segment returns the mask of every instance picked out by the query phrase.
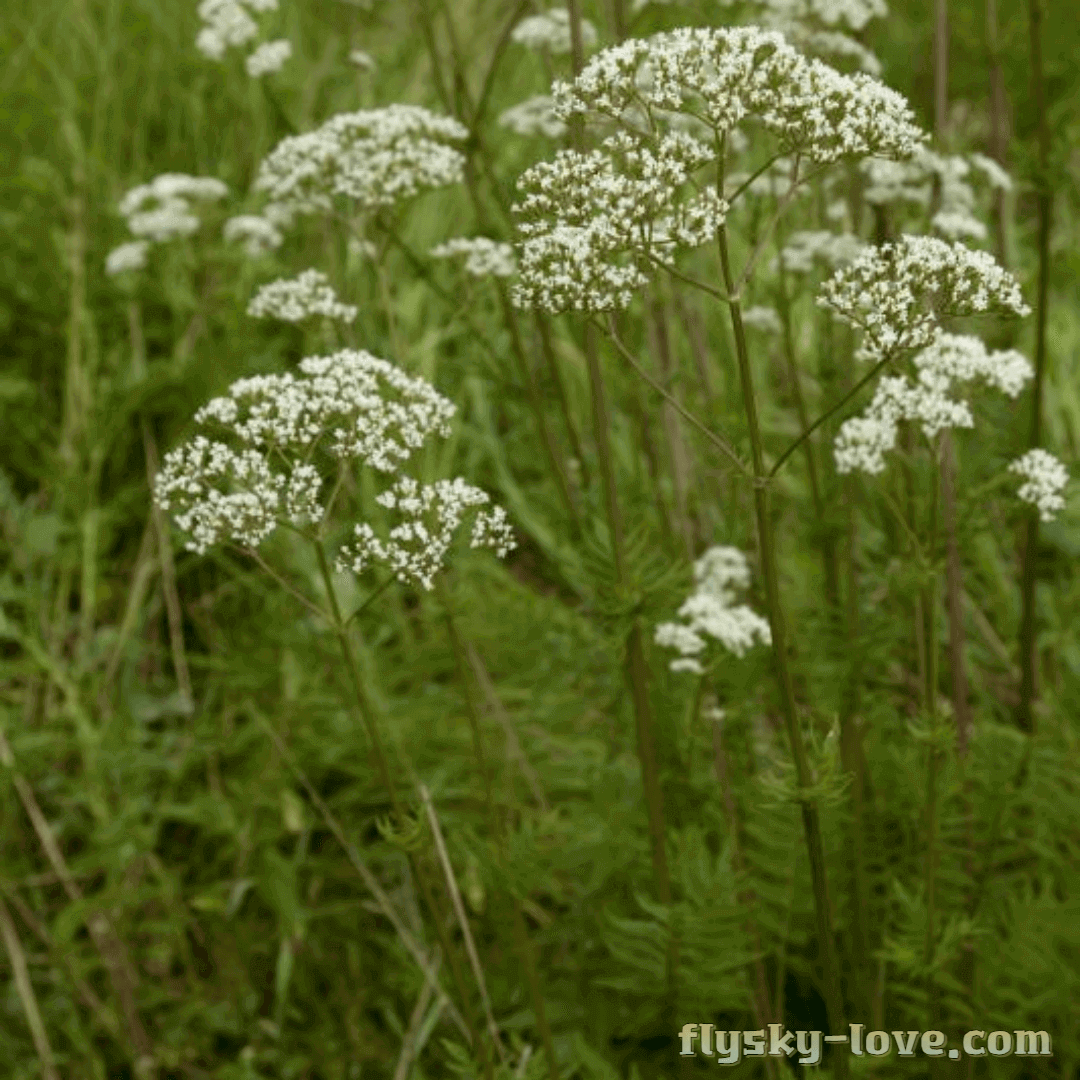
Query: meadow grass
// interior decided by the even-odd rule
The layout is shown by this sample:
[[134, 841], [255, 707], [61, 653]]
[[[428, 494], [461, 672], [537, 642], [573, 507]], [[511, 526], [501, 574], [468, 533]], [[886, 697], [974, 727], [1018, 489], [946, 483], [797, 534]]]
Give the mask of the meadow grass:
[[[768, 234], [775, 199], [758, 193], [731, 213], [717, 248], [696, 250], [610, 320], [514, 307], [509, 286], [428, 254], [453, 236], [515, 242], [516, 178], [564, 145], [596, 147], [597, 135], [571, 121], [567, 139], [512, 135], [496, 117], [588, 62], [586, 17], [604, 44], [677, 26], [752, 22], [750, 12], [709, 5], [571, 5], [569, 51], [536, 53], [508, 36], [530, 4], [321, 0], [260, 15], [261, 36], [292, 42], [281, 73], [251, 79], [236, 48], [216, 63], [196, 49], [197, 6], [134, 0], [9, 0], [1, 16], [5, 234], [0, 260], [0, 823], [0, 1078], [476, 1078], [685, 1078], [717, 1063], [678, 1055], [682, 1024], [807, 1029], [862, 1022], [868, 1029], [1047, 1030], [1053, 1058], [987, 1057], [945, 1066], [977, 1077], [1074, 1078], [1080, 1065], [1080, 795], [1076, 790], [1080, 515], [1075, 498], [1033, 533], [1034, 722], [1016, 723], [1023, 696], [1021, 537], [1035, 518], [1003, 470], [1029, 446], [1030, 394], [972, 393], [975, 430], [956, 429], [946, 455], [908, 424], [882, 475], [838, 472], [833, 446], [842, 423], [870, 406], [873, 383], [830, 412], [870, 370], [851, 331], [813, 303], [829, 268], [800, 272], [772, 262], [796, 230], [833, 230], [828, 205], [840, 203], [864, 241], [930, 231], [930, 206], [866, 203], [867, 177], [840, 164]], [[503, 559], [458, 543], [434, 590], [377, 573], [331, 574], [322, 549], [281, 528], [251, 556], [226, 545], [196, 555], [149, 494], [167, 453], [192, 436], [195, 411], [241, 378], [297, 371], [300, 359], [362, 348], [429, 382], [458, 407], [448, 435], [415, 455], [422, 481], [461, 475], [507, 511], [518, 546]], [[464, 178], [402, 203], [369, 230], [377, 261], [349, 239], [357, 218], [304, 217], [277, 250], [255, 258], [221, 237], [224, 219], [262, 206], [250, 185], [275, 145], [342, 112], [417, 104], [467, 125]], [[1040, 263], [1033, 176], [1053, 186], [1041, 444], [1075, 463], [1080, 421], [1073, 90], [1067, 63], [1075, 29], [1058, 3], [1043, 12], [1051, 152], [1040, 160], [1023, 44], [1002, 57], [1016, 120], [1010, 150], [1009, 263], [1033, 306]], [[773, 639], [736, 654], [709, 640], [704, 674], [670, 669], [676, 654], [653, 639], [695, 589], [694, 560], [718, 545], [747, 554], [750, 574], [732, 600], [768, 617]], [[153, 246], [140, 275], [106, 275], [108, 253], [132, 238], [117, 207], [126, 192], [167, 172], [217, 178], [230, 188], [192, 236]], [[956, 120], [936, 152], [986, 149], [983, 5], [952, 3], [951, 93]], [[910, 62], [931, 37], [930, 15], [896, 9], [859, 37], [881, 57], [884, 80], [931, 114], [930, 65]], [[309, 267], [322, 269], [358, 318], [285, 324], [245, 313], [256, 288]], [[959, 320], [949, 328], [1034, 356], [1035, 319]], [[822, 1075], [928, 1076], [928, 1059], [828, 1057]], [[337, 478], [363, 520], [388, 527], [373, 470], [344, 468]], [[758, 250], [739, 308], [773, 307], [779, 333], [716, 300]], [[746, 1058], [734, 1076], [798, 1073], [797, 1059]], [[1024, 42], [1026, 8], [1001, 3], [1001, 39]], [[957, 731], [956, 671], [966, 675], [970, 730]], [[768, 160], [753, 141], [738, 166], [748, 173]], [[976, 216], [992, 220], [991, 192], [980, 189]], [[375, 58], [372, 72], [348, 61], [354, 48]]]

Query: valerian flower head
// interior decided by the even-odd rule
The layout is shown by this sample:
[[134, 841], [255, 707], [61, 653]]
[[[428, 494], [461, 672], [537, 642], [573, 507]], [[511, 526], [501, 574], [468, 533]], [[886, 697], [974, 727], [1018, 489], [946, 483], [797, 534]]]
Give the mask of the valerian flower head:
[[549, 138], [560, 138], [567, 132], [566, 124], [556, 118], [552, 110], [552, 98], [548, 95], [536, 95], [502, 112], [498, 119], [499, 125], [507, 128], [522, 136], [544, 135]]
[[473, 277], [481, 278], [489, 276], [504, 278], [512, 277], [516, 272], [516, 263], [512, 246], [508, 244], [497, 242], [485, 237], [458, 237], [445, 242], [431, 249], [430, 254], [433, 258], [449, 258], [465, 255], [465, 271]]
[[679, 609], [678, 614], [687, 623], [664, 623], [657, 626], [655, 640], [659, 645], [676, 649], [682, 655], [670, 664], [671, 670], [703, 674], [704, 670], [697, 657], [707, 648], [707, 636], [717, 640], [728, 650], [741, 658], [754, 643], [755, 638], [762, 644], [771, 644], [771, 632], [768, 622], [744, 605], [735, 605], [735, 590], [749, 586], [749, 569], [742, 551], [731, 547], [717, 546], [710, 549], [695, 563], [694, 572], [696, 589]]
[[[386, 540], [380, 539], [368, 523], [360, 523], [354, 527], [354, 539], [340, 550], [335, 565], [339, 573], [348, 570], [360, 575], [374, 562], [387, 566], [399, 579], [429, 590], [433, 588], [433, 575], [443, 564], [452, 539], [469, 507], [486, 506], [490, 500], [486, 493], [458, 478], [425, 485], [410, 477], [403, 477], [376, 498], [380, 505], [398, 512], [406, 520], [390, 528]], [[503, 508], [478, 513], [474, 522], [471, 547], [487, 546], [493, 548], [499, 557], [504, 557], [516, 546]]]
[[119, 204], [119, 212], [125, 218], [132, 235], [159, 243], [198, 231], [200, 220], [192, 211], [190, 200], [215, 201], [228, 194], [228, 187], [218, 179], [169, 173], [160, 175], [148, 184], [140, 185], [128, 191]]
[[520, 255], [520, 281], [513, 293], [517, 306], [536, 306], [555, 312], [570, 309], [608, 311], [629, 306], [635, 291], [647, 282], [651, 263], [669, 263], [677, 248], [698, 246], [710, 240], [723, 220], [728, 207], [711, 186], [682, 195], [695, 171], [712, 158], [712, 150], [685, 132], [671, 131], [660, 137], [652, 148], [622, 131], [604, 140], [601, 148], [588, 154], [560, 150], [554, 161], [538, 163], [520, 177], [519, 186], [525, 197], [514, 208], [524, 240]]
[[281, 279], [261, 287], [249, 304], [247, 313], [254, 317], [272, 317], [295, 323], [314, 315], [318, 315], [351, 323], [356, 317], [358, 310], [355, 306], [340, 303], [325, 274], [315, 269], [309, 269], [300, 274], [297, 279]]
[[196, 46], [207, 58], [221, 61], [227, 48], [244, 45], [258, 35], [258, 25], [247, 11], [263, 12], [277, 10], [278, 0], [202, 0], [197, 12], [204, 25], [196, 40]]
[[269, 74], [278, 72], [292, 55], [292, 43], [286, 39], [280, 39], [260, 44], [246, 59], [245, 64], [247, 72], [251, 77], [256, 78]]
[[967, 179], [973, 167], [994, 187], [1011, 183], [1007, 175], [991, 160], [980, 155], [941, 155], [923, 147], [907, 162], [869, 160], [861, 164], [869, 182], [864, 199], [875, 205], [906, 202], [925, 210], [930, 206], [934, 185], [937, 184], [939, 204], [930, 224], [947, 239], [966, 237], [981, 240], [987, 236], [987, 226], [975, 215], [976, 193]]
[[1068, 472], [1064, 464], [1053, 455], [1041, 448], [1034, 448], [1011, 463], [1008, 470], [1020, 475], [1025, 481], [1018, 490], [1018, 498], [1037, 507], [1042, 522], [1054, 521], [1057, 512], [1064, 508], [1065, 500], [1061, 494], [1068, 482]]
[[884, 0], [756, 0], [751, 6], [758, 9], [753, 20], [768, 29], [780, 31], [800, 50], [812, 55], [854, 59], [861, 69], [873, 75], [878, 75], [881, 69], [880, 60], [847, 31], [861, 32], [872, 18], [885, 16], [888, 12]]
[[834, 233], [826, 231], [796, 231], [789, 237], [778, 258], [773, 259], [771, 265], [775, 271], [780, 258], [785, 270], [792, 273], [808, 273], [813, 270], [815, 261], [823, 263], [832, 270], [851, 263], [867, 246], [858, 236], [848, 233]]
[[111, 276], [145, 268], [147, 252], [151, 244], [143, 239], [122, 244], [110, 251], [106, 258], [105, 272]]
[[552, 89], [556, 115], [565, 120], [574, 114], [625, 124], [640, 113], [680, 112], [686, 106], [721, 135], [752, 115], [781, 142], [784, 149], [822, 163], [869, 154], [907, 158], [925, 138], [903, 96], [864, 74], [845, 76], [818, 60], [807, 59], [786, 42], [782, 34], [753, 27], [717, 28], [683, 28], [642, 39], [633, 39], [604, 50], [592, 59], [572, 83], [557, 82]]
[[295, 215], [332, 211], [336, 197], [351, 200], [354, 210], [363, 213], [391, 206], [422, 191], [461, 181], [465, 158], [448, 143], [465, 140], [469, 131], [453, 118], [438, 116], [419, 106], [396, 104], [384, 108], [338, 114], [314, 131], [283, 139], [260, 165], [253, 188], [267, 193], [283, 225]]
[[572, 83], [556, 83], [552, 90], [554, 116], [565, 121], [576, 115], [615, 131], [588, 155], [568, 150], [527, 170], [518, 183], [525, 197], [515, 209], [521, 223], [521, 279], [514, 302], [558, 312], [569, 309], [607, 311], [626, 307], [657, 265], [668, 265], [677, 248], [698, 246], [712, 239], [729, 210], [711, 175], [703, 185], [697, 173], [711, 163], [741, 122], [751, 117], [778, 139], [783, 154], [829, 164], [847, 155], [910, 155], [923, 138], [903, 97], [864, 75], [844, 76], [820, 62], [803, 57], [777, 33], [746, 26], [721, 29], [681, 29], [619, 44], [595, 55]]
[[858, 470], [874, 475], [885, 469], [885, 454], [895, 447], [900, 421], [918, 422], [927, 439], [931, 440], [946, 428], [975, 426], [969, 403], [951, 398], [949, 394], [954, 383], [967, 384], [977, 380], [1015, 399], [1034, 371], [1025, 356], [1013, 350], [988, 352], [983, 342], [976, 337], [939, 332], [933, 344], [916, 355], [913, 360], [918, 373], [915, 382], [904, 376], [887, 376], [879, 382], [870, 406], [862, 416], [849, 419], [842, 424], [834, 444], [837, 471], [842, 474]]
[[840, 319], [863, 330], [864, 338], [858, 354], [865, 359], [881, 359], [905, 350], [928, 347], [936, 338], [942, 317], [997, 312], [1027, 315], [1031, 311], [1023, 300], [1018, 282], [987, 253], [931, 237], [903, 235], [898, 241], [867, 249], [848, 265], [841, 268], [822, 285], [817, 303], [833, 311]]
[[282, 246], [283, 238], [276, 226], [267, 218], [260, 215], [238, 215], [225, 221], [223, 228], [223, 237], [228, 242], [243, 241], [246, 253], [253, 258]]
[[[564, 8], [554, 8], [542, 14], [527, 17], [516, 25], [511, 34], [511, 40], [528, 48], [548, 51], [553, 54], [568, 54], [571, 50], [571, 33], [568, 9]], [[582, 19], [580, 24], [583, 49], [589, 49], [596, 45], [597, 38], [596, 28], [586, 19]]]
[[741, 315], [744, 325], [768, 333], [781, 333], [782, 325], [778, 314], [774, 308], [760, 305], [746, 308], [742, 311]]
[[[426, 382], [362, 351], [344, 350], [328, 357], [311, 357], [301, 361], [299, 377], [289, 374], [258, 376], [233, 382], [226, 396], [213, 399], [195, 413], [195, 422], [207, 431], [168, 453], [155, 480], [154, 499], [190, 537], [186, 548], [199, 553], [224, 540], [255, 548], [284, 523], [300, 526], [322, 522], [328, 509], [320, 500], [325, 484], [320, 462], [357, 461], [394, 478], [376, 501], [406, 517], [383, 542], [367, 523], [355, 526], [353, 542], [340, 550], [336, 564], [361, 572], [373, 561], [386, 564], [398, 577], [431, 588], [431, 576], [443, 563], [452, 537], [467, 510], [488, 504], [488, 495], [458, 479], [423, 486], [400, 470], [431, 435], [447, 436], [455, 406]], [[472, 545], [492, 547], [501, 557], [515, 546], [504, 511], [497, 507], [475, 515]]]

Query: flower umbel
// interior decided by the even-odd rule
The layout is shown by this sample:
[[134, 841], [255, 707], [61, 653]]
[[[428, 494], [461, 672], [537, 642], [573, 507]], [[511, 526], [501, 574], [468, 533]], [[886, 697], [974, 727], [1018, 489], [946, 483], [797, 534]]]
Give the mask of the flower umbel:
[[939, 333], [934, 343], [913, 358], [919, 379], [914, 383], [905, 376], [886, 377], [877, 385], [873, 399], [864, 416], [849, 419], [841, 425], [834, 446], [837, 471], [842, 474], [860, 470], [873, 475], [881, 473], [885, 467], [884, 454], [894, 448], [900, 421], [919, 422], [927, 439], [933, 439], [946, 427], [974, 427], [974, 420], [968, 402], [951, 399], [948, 394], [953, 382], [968, 383], [978, 380], [1015, 399], [1027, 380], [1033, 377], [1033, 369], [1026, 358], [1014, 350], [988, 352], [981, 340], [973, 336]]
[[438, 116], [418, 106], [396, 104], [380, 109], [338, 114], [314, 131], [281, 140], [261, 164], [253, 187], [268, 194], [279, 218], [286, 219], [294, 215], [332, 211], [336, 196], [351, 200], [354, 210], [363, 213], [390, 206], [423, 190], [461, 181], [465, 157], [448, 143], [465, 139], [469, 132], [453, 118]]
[[1019, 283], [986, 252], [974, 250], [959, 242], [951, 244], [932, 237], [905, 235], [897, 241], [866, 250], [823, 284], [817, 303], [834, 311], [842, 320], [865, 331], [859, 355], [865, 359], [881, 359], [905, 350], [925, 347], [933, 343], [944, 316], [965, 316], [996, 311], [1025, 316], [1031, 311], [1022, 298]]
[[315, 269], [309, 269], [300, 274], [297, 279], [282, 279], [261, 287], [249, 304], [247, 311], [252, 317], [272, 317], [291, 322], [298, 322], [314, 314], [351, 323], [356, 317], [358, 311], [357, 307], [340, 303], [325, 274]]
[[1049, 452], [1039, 448], [1034, 448], [1010, 464], [1009, 470], [1020, 475], [1025, 481], [1019, 489], [1018, 495], [1021, 500], [1032, 504], [1038, 509], [1041, 521], [1048, 522], [1054, 520], [1057, 512], [1064, 508], [1065, 500], [1061, 493], [1068, 482], [1068, 471], [1062, 462]]
[[[154, 499], [162, 509], [172, 511], [178, 526], [191, 537], [186, 548], [201, 554], [217, 542], [232, 541], [254, 549], [284, 523], [299, 527], [323, 522], [331, 508], [320, 501], [325, 479], [335, 462], [357, 461], [395, 479], [376, 501], [408, 518], [382, 542], [366, 522], [355, 526], [355, 542], [338, 553], [338, 564], [360, 572], [373, 562], [385, 563], [398, 577], [431, 587], [431, 576], [443, 563], [452, 538], [466, 511], [489, 503], [488, 495], [457, 478], [423, 486], [400, 469], [431, 435], [447, 436], [455, 406], [428, 383], [362, 351], [346, 350], [327, 356], [303, 359], [299, 374], [257, 376], [233, 382], [226, 396], [213, 399], [195, 413], [195, 423], [210, 431], [169, 452], [155, 481]], [[494, 508], [477, 513], [472, 534], [473, 546], [491, 546], [501, 557], [515, 546], [503, 509]]]
[[749, 569], [744, 555], [735, 547], [714, 546], [698, 559], [693, 570], [697, 588], [678, 610], [678, 615], [687, 623], [662, 623], [656, 627], [655, 640], [659, 645], [676, 649], [682, 655], [670, 664], [671, 670], [705, 674], [698, 657], [708, 647], [704, 635], [721, 643], [725, 648], [741, 658], [754, 643], [755, 638], [762, 644], [771, 644], [771, 632], [768, 622], [745, 605], [734, 606], [735, 590], [749, 587]]
[[[411, 477], [403, 477], [375, 499], [383, 506], [400, 513], [406, 520], [390, 529], [386, 541], [381, 540], [368, 523], [355, 525], [353, 542], [342, 547], [335, 563], [337, 571], [351, 570], [359, 575], [374, 561], [388, 566], [398, 578], [428, 590], [434, 588], [433, 575], [442, 565], [453, 537], [469, 507], [485, 506], [490, 500], [486, 493], [458, 478], [423, 485]], [[497, 507], [477, 514], [472, 533], [472, 547], [489, 546], [502, 558], [516, 546], [504, 510]]]

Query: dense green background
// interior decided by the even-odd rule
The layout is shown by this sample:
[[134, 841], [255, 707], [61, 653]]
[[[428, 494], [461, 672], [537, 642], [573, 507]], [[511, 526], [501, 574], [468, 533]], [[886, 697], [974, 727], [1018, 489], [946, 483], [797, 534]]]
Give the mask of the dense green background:
[[[400, 905], [413, 904], [404, 861], [375, 828], [386, 807], [348, 700], [333, 638], [238, 557], [175, 555], [196, 710], [179, 710], [162, 588], [154, 562], [142, 593], [132, 584], [149, 513], [142, 422], [164, 451], [185, 433], [195, 407], [242, 375], [281, 369], [326, 346], [317, 334], [251, 321], [243, 310], [256, 283], [344, 258], [340, 239], [315, 229], [257, 268], [205, 227], [198, 242], [162, 248], [139, 287], [150, 375], [133, 379], [126, 293], [102, 271], [106, 252], [127, 238], [115, 206], [125, 190], [167, 171], [220, 177], [232, 190], [228, 212], [239, 213], [258, 162], [291, 125], [304, 131], [336, 112], [406, 100], [439, 110], [417, 25], [439, 14], [407, 2], [284, 1], [274, 20], [295, 56], [266, 94], [232, 53], [220, 66], [199, 55], [194, 0], [5, 0], [0, 22], [0, 510], [0, 722], [15, 763], [0, 770], [0, 888], [23, 946], [41, 1013], [64, 1078], [134, 1077], [122, 1006], [86, 925], [95, 910], [109, 914], [138, 978], [133, 997], [166, 1077], [390, 1078], [422, 980], [258, 720], [279, 731]], [[479, 350], [469, 324], [400, 259], [391, 265], [396, 318], [412, 349], [404, 365], [427, 376], [460, 405], [458, 429], [440, 461], [491, 490], [513, 516], [522, 545], [506, 564], [464, 553], [449, 580], [462, 631], [486, 664], [496, 689], [483, 702], [484, 732], [511, 829], [509, 870], [499, 866], [488, 835], [462, 689], [438, 600], [400, 588], [362, 618], [363, 662], [386, 731], [433, 792], [470, 908], [496, 1016], [509, 1042], [537, 1044], [534, 1015], [510, 931], [508, 881], [523, 898], [562, 1070], [584, 1078], [675, 1076], [716, 1065], [678, 1063], [675, 1030], [687, 1021], [751, 1028], [744, 972], [748, 951], [708, 729], [696, 720], [692, 682], [668, 674], [662, 649], [650, 653], [684, 962], [676, 1016], [663, 992], [665, 911], [653, 905], [640, 775], [616, 629], [603, 615], [604, 551], [568, 544], [556, 494], [540, 466], [524, 391], [511, 368]], [[1077, 742], [1080, 705], [1080, 517], [1074, 509], [1042, 532], [1038, 609], [1045, 703], [1032, 745], [1014, 729], [1019, 514], [973, 506], [962, 538], [968, 585], [993, 632], [969, 631], [977, 731], [970, 774], [977, 826], [978, 918], [967, 924], [962, 823], [951, 770], [941, 887], [947, 960], [973, 930], [979, 959], [973, 998], [945, 960], [938, 975], [951, 1038], [968, 1028], [1047, 1028], [1056, 1040], [1051, 1061], [997, 1060], [993, 1076], [1080, 1077], [1080, 801]], [[862, 581], [863, 714], [873, 783], [873, 953], [886, 1028], [924, 1027], [919, 985], [921, 752], [904, 727], [916, 700], [909, 626], [883, 598], [899, 587], [879, 526], [867, 524]], [[784, 966], [786, 1026], [825, 1028], [816, 970], [809, 878], [796, 809], [768, 803], [753, 775], [778, 738], [768, 655], [761, 649], [723, 672], [744, 837], [770, 979]], [[1080, 425], [1077, 192], [1080, 23], [1069, 0], [1052, 0], [1044, 15], [1054, 200], [1046, 445], [1075, 463]], [[670, 618], [690, 583], [689, 564], [657, 514], [635, 409], [654, 406], [625, 372], [611, 375], [624, 510], [669, 574], [650, 596], [650, 619]], [[1034, 119], [1025, 3], [1001, 0], [1000, 15], [1011, 116], [1015, 270], [1034, 296]], [[782, 551], [802, 690], [828, 716], [839, 662], [824, 649], [818, 560], [799, 540], [804, 519], [792, 509]], [[983, 3], [953, 0], [950, 72], [957, 149], [984, 149], [988, 132]], [[918, 0], [873, 25], [866, 39], [929, 127], [932, 85], [930, 4]], [[6, 953], [0, 953], [0, 1078], [42, 1076]], [[752, 548], [749, 494], [723, 482], [695, 497], [702, 539]], [[426, 197], [407, 217], [415, 250], [470, 230], [466, 197], [455, 190]], [[967, 471], [1023, 447], [1025, 408], [996, 407], [962, 454]], [[453, 9], [476, 87], [508, 5], [479, 1]], [[545, 86], [542, 64], [513, 50], [500, 66], [490, 116]], [[44, 854], [15, 782], [34, 792], [84, 898], [72, 901]], [[842, 806], [823, 813], [842, 942], [848, 922]], [[442, 1024], [432, 1032], [413, 1075], [443, 1077], [472, 1067], [444, 1043], [458, 1033]], [[488, 125], [504, 186], [543, 150]], [[583, 427], [588, 402], [579, 349], [565, 329], [566, 376]], [[693, 4], [650, 13], [644, 27], [720, 20]], [[472, 317], [505, 349], [505, 335], [490, 295], [477, 287]], [[365, 348], [390, 356], [389, 329], [379, 312], [358, 320]], [[921, 1076], [926, 1063], [891, 1057], [867, 1075]], [[376, 77], [359, 76], [345, 59], [351, 46], [377, 57]], [[281, 542], [272, 550], [304, 579], [313, 571]], [[517, 731], [530, 771], [507, 751], [506, 725]], [[782, 491], [806, 509], [801, 472]], [[736, 394], [716, 418], [739, 430]], [[850, 1000], [851, 1018], [870, 1023], [871, 1003]], [[448, 266], [435, 267], [444, 290], [460, 289]], [[1030, 355], [1033, 319], [1015, 339]], [[1020, 786], [1010, 785], [1027, 750], [1030, 763]], [[527, 1076], [548, 1075], [535, 1054]]]

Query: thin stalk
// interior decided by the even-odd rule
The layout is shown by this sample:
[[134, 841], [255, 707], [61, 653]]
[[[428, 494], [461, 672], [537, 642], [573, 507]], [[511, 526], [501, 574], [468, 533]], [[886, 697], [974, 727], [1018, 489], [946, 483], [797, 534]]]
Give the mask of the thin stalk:
[[[936, 950], [936, 882], [938, 851], [938, 782], [940, 755], [936, 742], [937, 698], [937, 655], [936, 622], [937, 582], [932, 578], [920, 591], [919, 604], [923, 625], [924, 662], [924, 713], [931, 730], [928, 747], [925, 862], [926, 928], [924, 944], [924, 959], [928, 1005], [928, 1027], [937, 1029], [940, 1010], [939, 996], [932, 969]], [[933, 484], [931, 490], [929, 556], [933, 558], [937, 540], [937, 511], [940, 465], [935, 459], [932, 470]], [[931, 1073], [937, 1072], [932, 1063]]]
[[[780, 596], [778, 568], [770, 513], [763, 443], [740, 303], [735, 300], [730, 307], [742, 393], [750, 440], [755, 481], [754, 504], [762, 575], [764, 580], [774, 659], [783, 715], [795, 766], [798, 786], [804, 790], [812, 785], [811, 773], [803, 740], [787, 654], [786, 628]], [[830, 1029], [838, 1034], [844, 1030], [844, 1012], [831, 918], [824, 851], [817, 806], [805, 798], [800, 803], [812, 878], [817, 926], [823, 971], [823, 985]], [[729, 294], [734, 293], [726, 227], [720, 226], [717, 234], [724, 284]], [[847, 1057], [836, 1055], [837, 1080], [846, 1080], [848, 1073]]]
[[[1042, 433], [1042, 402], [1046, 363], [1046, 334], [1050, 264], [1050, 235], [1053, 193], [1049, 181], [1050, 130], [1046, 106], [1041, 38], [1043, 14], [1042, 0], [1028, 0], [1032, 84], [1038, 123], [1038, 163], [1036, 172], [1038, 233], [1038, 284], [1036, 310], [1035, 374], [1034, 378], [1029, 448], [1040, 447]], [[1021, 674], [1020, 699], [1016, 712], [1016, 722], [1021, 731], [1030, 734], [1035, 732], [1034, 703], [1037, 695], [1035, 611], [1039, 518], [1035, 508], [1028, 510], [1022, 558], [1020, 649]]]
[[[1007, 103], [1002, 61], [1002, 48], [999, 34], [997, 0], [986, 0], [986, 40], [990, 89], [990, 127], [988, 151], [990, 157], [1004, 167], [1007, 159]], [[1008, 266], [1008, 223], [1005, 191], [995, 188], [994, 201], [994, 231], [995, 253], [998, 262], [1003, 266]]]
[[[823, 563], [827, 601], [831, 609], [836, 610], [839, 605], [839, 572], [835, 538], [827, 528], [813, 440], [809, 436], [802, 442], [816, 523], [820, 533], [819, 542]], [[792, 390], [801, 429], [805, 431], [810, 426], [796, 357], [791, 315], [791, 302], [788, 294], [786, 270], [784, 264], [782, 239], [778, 236], [778, 290], [783, 349]]]
[[455, 914], [462, 932], [468, 957], [480, 994], [491, 1039], [501, 1061], [505, 1063], [506, 1053], [499, 1036], [498, 1028], [494, 1020], [486, 982], [473, 937], [436, 813], [428, 790], [425, 785], [419, 784], [419, 792], [428, 817], [439, 860], [443, 870]]
[[582, 484], [587, 488], [589, 484], [589, 475], [580, 437], [573, 419], [564, 382], [552, 342], [550, 327], [547, 320], [541, 312], [536, 311], [535, 318], [542, 354], [554, 387], [573, 453], [580, 466]]
[[61, 1080], [47, 1032], [30, 978], [26, 959], [16, 928], [2, 897], [0, 897], [0, 935], [4, 942], [17, 992], [22, 1005], [44, 1080]]
[[381, 886], [377, 878], [364, 862], [356, 848], [348, 839], [340, 823], [310, 781], [278, 734], [257, 711], [256, 717], [267, 732], [278, 751], [295, 774], [329, 829], [344, 850], [351, 864], [375, 899], [377, 905], [390, 922], [406, 949], [414, 959], [437, 998], [443, 1005], [463, 1036], [472, 1044], [475, 1040], [475, 1032], [456, 1007], [438, 982], [438, 966], [424, 952], [423, 948], [413, 935]]
[[552, 435], [536, 378], [523, 345], [515, 314], [504, 285], [499, 281], [498, 290], [505, 323], [510, 333], [511, 346], [525, 386], [530, 406], [560, 497], [569, 520], [573, 537], [580, 535], [581, 529], [579, 510], [570, 486], [568, 475], [569, 471], [559, 447]]
[[[747, 883], [747, 867], [744, 853], [743, 828], [731, 783], [731, 774], [723, 739], [723, 720], [715, 717], [712, 722], [712, 732], [714, 755], [714, 767], [724, 803], [731, 841], [733, 870], [743, 886], [737, 891], [736, 902], [746, 914], [744, 928], [750, 941], [754, 957], [749, 966], [749, 978], [752, 988], [751, 1000], [755, 1029], [765, 1029], [774, 1016], [771, 1004], [767, 979], [762, 958], [763, 953], [759, 928], [753, 913], [757, 900], [756, 892]], [[766, 1057], [766, 1073], [770, 1080], [775, 1077], [775, 1061]]]
[[[330, 606], [331, 624], [338, 639], [360, 714], [370, 740], [379, 774], [390, 798], [394, 819], [400, 829], [406, 821], [405, 810], [397, 792], [378, 730], [373, 709], [363, 685], [345, 622], [342, 617], [326, 556], [321, 543], [313, 540], [320, 571]], [[473, 1045], [477, 1048], [487, 1080], [493, 1080], [492, 1063], [483, 1042], [478, 1037], [467, 987], [461, 967], [446, 930], [426, 868], [414, 853], [408, 852], [409, 861], [420, 886], [444, 955], [447, 959], [462, 1005], [463, 1014], [472, 1036]]]
[[963, 578], [957, 537], [956, 506], [956, 464], [951, 432], [946, 428], [941, 437], [942, 455], [941, 464], [942, 517], [946, 540], [946, 606], [949, 628], [949, 654], [954, 714], [957, 726], [958, 753], [961, 758], [965, 756], [972, 719], [968, 695], [969, 689], [964, 651], [965, 647], [962, 594], [963, 590]]
[[[662, 416], [675, 494], [675, 527], [683, 543], [688, 559], [693, 557], [694, 532], [689, 513], [689, 491], [693, 483], [690, 461], [677, 421], [673, 403], [665, 399]], [[658, 295], [653, 295], [649, 307], [654, 351], [658, 359], [661, 377], [665, 384], [670, 384], [674, 367], [670, 344], [665, 305]]]

